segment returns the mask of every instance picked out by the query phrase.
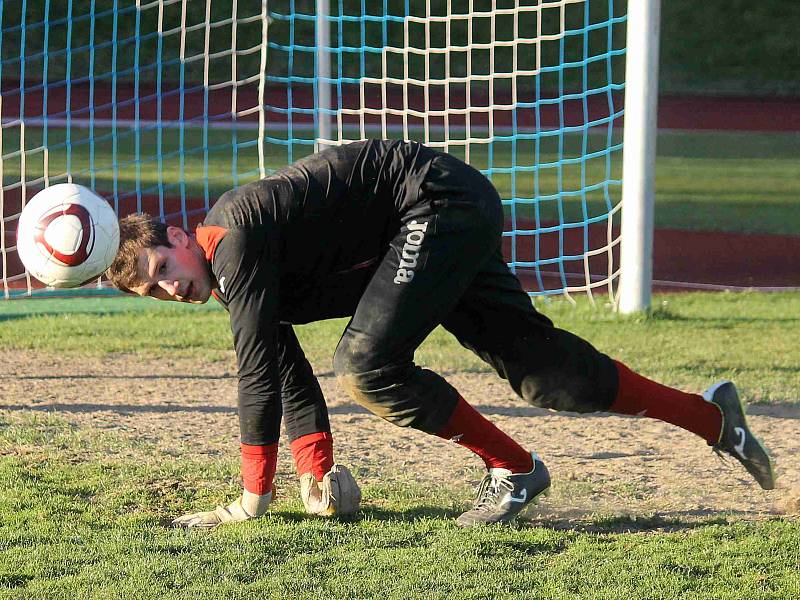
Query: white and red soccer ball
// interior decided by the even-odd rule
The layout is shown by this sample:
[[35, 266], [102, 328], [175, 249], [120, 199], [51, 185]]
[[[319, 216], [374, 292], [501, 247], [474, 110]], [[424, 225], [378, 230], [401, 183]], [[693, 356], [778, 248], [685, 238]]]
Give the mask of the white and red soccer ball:
[[73, 288], [84, 284], [101, 275], [113, 262], [119, 246], [119, 228], [116, 214], [108, 202], [86, 187], [70, 183], [63, 183], [48, 187], [36, 194], [24, 207], [20, 216], [17, 231], [17, 248], [19, 256], [29, 273], [46, 285], [61, 288]]

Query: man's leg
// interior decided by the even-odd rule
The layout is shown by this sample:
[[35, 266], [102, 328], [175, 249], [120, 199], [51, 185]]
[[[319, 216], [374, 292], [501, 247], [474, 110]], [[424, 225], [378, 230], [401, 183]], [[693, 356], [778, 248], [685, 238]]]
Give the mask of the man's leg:
[[[485, 265], [452, 313], [443, 323], [461, 342], [494, 367], [501, 376], [507, 379], [516, 393], [534, 405], [552, 409], [580, 412], [604, 411], [655, 418], [671, 423], [698, 435], [708, 443], [737, 457], [764, 488], [770, 489], [775, 483], [769, 458], [759, 441], [747, 430], [738, 395], [733, 402], [729, 388], [724, 388], [706, 398], [662, 385], [635, 373], [622, 364], [599, 352], [586, 341], [568, 332], [554, 327], [549, 319], [537, 312], [498, 252]], [[735, 452], [735, 445], [730, 442], [737, 426], [752, 441], [744, 456]]]
[[364, 292], [354, 315], [344, 332], [334, 357], [334, 368], [341, 383], [355, 400], [379, 416], [399, 426], [406, 426], [450, 439], [448, 425], [455, 414], [469, 423], [469, 430], [462, 433], [459, 443], [476, 451], [489, 467], [530, 470], [532, 462], [529, 453], [464, 402], [458, 392], [440, 376], [414, 364], [414, 351], [431, 331], [449, 314], [484, 263], [498, 247], [502, 225], [502, 212], [496, 190], [476, 170], [449, 161], [446, 166], [461, 170], [460, 177], [437, 181], [436, 197], [420, 204], [402, 218], [400, 230], [391, 241], [389, 249]]

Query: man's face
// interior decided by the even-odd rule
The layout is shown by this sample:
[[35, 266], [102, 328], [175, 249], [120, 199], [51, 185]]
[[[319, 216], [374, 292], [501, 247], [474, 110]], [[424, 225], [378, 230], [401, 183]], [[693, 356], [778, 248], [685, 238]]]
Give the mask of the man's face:
[[213, 287], [212, 275], [202, 249], [193, 238], [180, 228], [170, 226], [167, 230], [167, 235], [172, 247], [160, 246], [143, 250], [139, 255], [138, 270], [143, 283], [132, 291], [142, 296], [147, 296], [162, 300], [195, 303], [199, 304], [207, 302]]

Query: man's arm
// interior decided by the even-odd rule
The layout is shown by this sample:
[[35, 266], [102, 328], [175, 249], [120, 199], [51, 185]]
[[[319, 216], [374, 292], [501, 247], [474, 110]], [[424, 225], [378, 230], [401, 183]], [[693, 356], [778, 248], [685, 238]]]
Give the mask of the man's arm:
[[280, 324], [277, 333], [277, 344], [284, 422], [290, 444], [307, 435], [326, 433], [331, 434], [327, 407], [320, 386], [290, 324]]
[[278, 344], [277, 304], [280, 292], [277, 259], [269, 256], [266, 247], [266, 240], [252, 233], [237, 231], [228, 234], [215, 253], [213, 269], [217, 279], [225, 279], [225, 299], [227, 303], [238, 366], [238, 402], [241, 440], [243, 444], [263, 446], [278, 443], [281, 413]]
[[229, 506], [176, 519], [175, 525], [191, 527], [212, 527], [221, 523], [245, 520], [264, 514], [272, 498], [281, 417], [280, 384], [276, 310], [279, 291], [278, 265], [269, 257], [266, 247], [267, 237], [237, 230], [228, 233], [217, 246], [212, 266], [217, 281], [225, 283], [220, 285], [220, 301], [228, 308], [238, 366], [238, 399], [244, 495]]
[[306, 358], [291, 325], [283, 324], [278, 327], [278, 350], [284, 421], [301, 486], [301, 498], [307, 513], [323, 516], [351, 514], [358, 510], [361, 494], [358, 485], [346, 467], [334, 464], [333, 443], [326, 404], [321, 389], [310, 364]]

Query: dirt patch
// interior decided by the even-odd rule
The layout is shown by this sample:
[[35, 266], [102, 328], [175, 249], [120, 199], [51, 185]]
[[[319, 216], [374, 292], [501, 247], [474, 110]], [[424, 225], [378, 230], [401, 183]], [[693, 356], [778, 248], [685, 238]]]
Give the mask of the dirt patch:
[[[759, 489], [737, 462], [722, 463], [701, 440], [684, 431], [651, 419], [550, 412], [525, 405], [492, 373], [444, 374], [477, 408], [523, 444], [541, 454], [554, 476], [553, 494], [529, 515], [550, 525], [577, 526], [600, 515], [612, 517], [643, 517], [690, 522], [710, 518], [760, 519], [799, 512], [800, 508], [800, 471], [796, 466], [800, 436], [800, 411], [797, 406], [754, 406], [750, 408], [752, 428], [765, 440], [778, 464], [779, 489], [770, 493]], [[157, 460], [205, 456], [235, 457], [239, 454], [234, 360], [211, 363], [189, 360], [144, 360], [126, 356], [102, 359], [45, 357], [23, 352], [0, 352], [4, 372], [0, 377], [0, 414], [19, 414], [25, 411], [53, 413], [80, 427], [112, 432], [146, 444]], [[412, 480], [431, 486], [456, 486], [468, 502], [469, 486], [481, 478], [481, 462], [460, 447], [412, 430], [395, 428], [352, 402], [339, 387], [332, 374], [321, 367], [317, 372], [328, 402], [336, 444], [337, 460], [354, 468], [361, 483]], [[282, 478], [291, 478], [292, 469], [288, 448], [283, 445], [279, 467]]]

